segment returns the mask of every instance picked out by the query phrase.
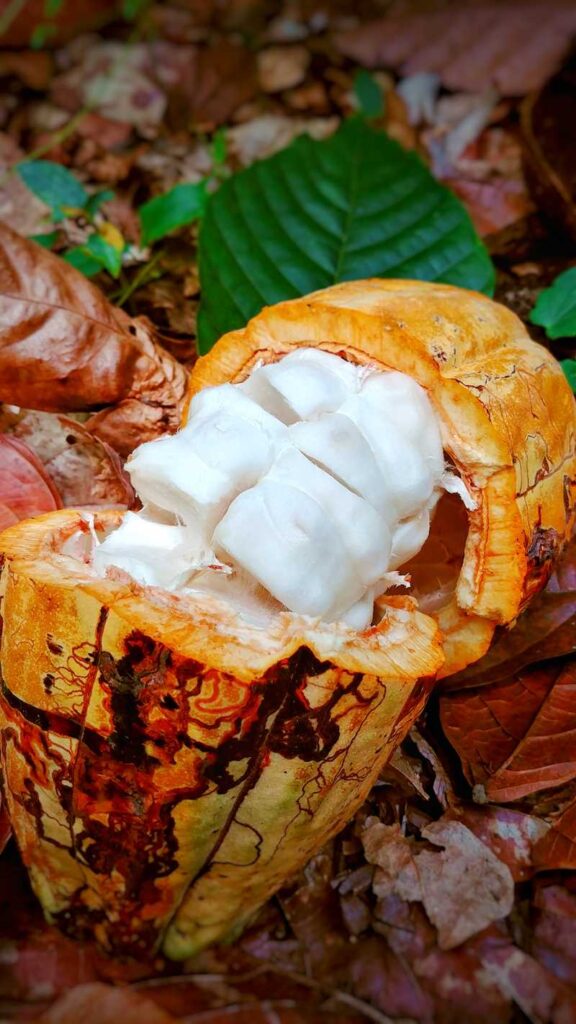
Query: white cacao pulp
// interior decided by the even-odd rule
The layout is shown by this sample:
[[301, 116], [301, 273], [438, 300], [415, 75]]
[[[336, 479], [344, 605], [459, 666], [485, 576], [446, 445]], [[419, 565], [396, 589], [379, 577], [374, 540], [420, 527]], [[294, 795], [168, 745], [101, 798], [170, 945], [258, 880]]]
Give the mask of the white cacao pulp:
[[226, 598], [251, 618], [282, 609], [363, 629], [373, 621], [374, 600], [401, 577], [394, 571], [419, 552], [429, 533], [430, 516], [443, 489], [460, 492], [467, 505], [470, 501], [461, 480], [445, 469], [438, 419], [424, 389], [405, 374], [359, 366], [317, 349], [302, 348], [273, 363], [256, 368], [242, 384], [207, 388], [193, 397], [186, 425], [177, 433], [139, 446], [126, 465], [144, 507], [140, 513], [126, 513], [122, 525], [97, 547], [93, 564], [99, 573], [115, 565], [142, 583], [183, 592], [207, 591]]

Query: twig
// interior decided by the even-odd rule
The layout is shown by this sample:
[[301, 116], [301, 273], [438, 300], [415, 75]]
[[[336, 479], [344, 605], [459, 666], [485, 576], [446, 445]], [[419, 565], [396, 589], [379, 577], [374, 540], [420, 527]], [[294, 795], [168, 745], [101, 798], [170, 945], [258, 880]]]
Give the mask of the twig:
[[162, 250], [158, 250], [147, 263], [143, 265], [130, 282], [117, 294], [117, 298], [112, 296], [113, 301], [119, 306], [123, 305], [137, 289], [147, 282], [151, 272], [163, 254]]
[[333, 988], [326, 983], [320, 982], [298, 972], [282, 968], [270, 962], [264, 962], [253, 970], [239, 975], [210, 973], [180, 975], [171, 977], [155, 977], [132, 983], [130, 987], [138, 989], [158, 987], [164, 984], [210, 983], [223, 982], [233, 985], [249, 981], [263, 973], [272, 973], [283, 976], [296, 983], [330, 997], [330, 998], [345, 1004], [376, 1024], [418, 1024], [413, 1018], [391, 1018], [366, 1002], [339, 989]]

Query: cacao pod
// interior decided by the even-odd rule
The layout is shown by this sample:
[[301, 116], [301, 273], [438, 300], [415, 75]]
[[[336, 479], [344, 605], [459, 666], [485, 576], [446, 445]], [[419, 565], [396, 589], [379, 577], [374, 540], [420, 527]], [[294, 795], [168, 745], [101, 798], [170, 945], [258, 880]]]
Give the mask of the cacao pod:
[[[262, 903], [350, 819], [421, 709], [434, 678], [462, 667], [483, 654], [497, 625], [508, 625], [545, 578], [574, 525], [575, 402], [558, 364], [545, 349], [531, 341], [514, 314], [479, 295], [448, 286], [404, 281], [370, 281], [345, 284], [264, 310], [245, 329], [226, 336], [195, 366], [190, 394], [204, 387], [243, 380], [257, 363], [276, 360], [298, 346], [317, 346], [352, 361], [405, 372], [426, 388], [441, 423], [444, 449], [476, 502], [464, 515], [458, 497], [442, 498], [430, 539], [410, 566], [416, 596], [383, 595], [379, 623], [361, 632], [282, 611], [267, 628], [249, 624], [218, 600], [142, 586], [122, 573], [97, 576], [87, 558], [91, 530], [108, 530], [121, 521], [120, 512], [58, 511], [12, 527], [1, 536], [2, 672], [0, 711], [3, 773], [12, 825], [34, 888], [48, 917], [74, 936], [93, 935], [108, 951], [139, 956], [161, 947], [169, 957], [182, 958], [243, 928]], [[426, 552], [441, 540], [451, 550], [451, 584], [438, 596], [426, 578]]]

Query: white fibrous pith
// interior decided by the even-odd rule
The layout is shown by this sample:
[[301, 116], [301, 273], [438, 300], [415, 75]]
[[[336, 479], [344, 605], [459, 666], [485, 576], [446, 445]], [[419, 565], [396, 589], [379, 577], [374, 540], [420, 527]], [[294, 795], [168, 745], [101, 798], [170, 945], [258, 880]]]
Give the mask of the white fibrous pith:
[[399, 578], [396, 571], [417, 554], [428, 537], [431, 515], [443, 489], [460, 494], [468, 508], [474, 505], [461, 478], [445, 468], [438, 418], [425, 390], [407, 375], [354, 364], [318, 349], [300, 348], [274, 363], [257, 367], [244, 382], [204, 389], [192, 399], [186, 424], [178, 433], [139, 446], [126, 465], [144, 507], [141, 513], [127, 513], [122, 524], [95, 549], [94, 566], [101, 574], [113, 565], [144, 584], [187, 593], [208, 593], [229, 601], [243, 615], [256, 620], [281, 610], [346, 624], [359, 631], [372, 623], [375, 599]]

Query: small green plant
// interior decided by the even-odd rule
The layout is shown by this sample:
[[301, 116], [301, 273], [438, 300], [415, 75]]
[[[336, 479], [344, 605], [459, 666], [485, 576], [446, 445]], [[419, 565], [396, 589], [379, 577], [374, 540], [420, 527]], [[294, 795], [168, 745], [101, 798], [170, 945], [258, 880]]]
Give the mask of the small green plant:
[[382, 117], [385, 111], [384, 96], [381, 88], [379, 84], [371, 74], [365, 69], [359, 69], [356, 73], [354, 80], [354, 92], [358, 106], [359, 111], [366, 119], [373, 119]]
[[[89, 277], [104, 270], [116, 279], [120, 276], [127, 244], [119, 230], [99, 214], [104, 203], [114, 197], [114, 192], [107, 189], [90, 194], [76, 176], [64, 166], [50, 160], [30, 160], [19, 163], [16, 169], [24, 184], [49, 207], [51, 223], [58, 225], [66, 219], [84, 218], [91, 229], [85, 242], [64, 252], [64, 259]], [[208, 178], [194, 184], [182, 183], [141, 205], [137, 211], [140, 221], [143, 245], [152, 245], [167, 236], [173, 230], [188, 225], [202, 216], [206, 204]], [[58, 230], [31, 237], [46, 248], [51, 248], [58, 242]], [[216, 175], [225, 158], [225, 144], [221, 139], [213, 156]]]
[[576, 266], [568, 269], [556, 277], [551, 286], [541, 292], [531, 313], [529, 318], [532, 323], [544, 328], [549, 339], [553, 340], [563, 337], [576, 337]]

